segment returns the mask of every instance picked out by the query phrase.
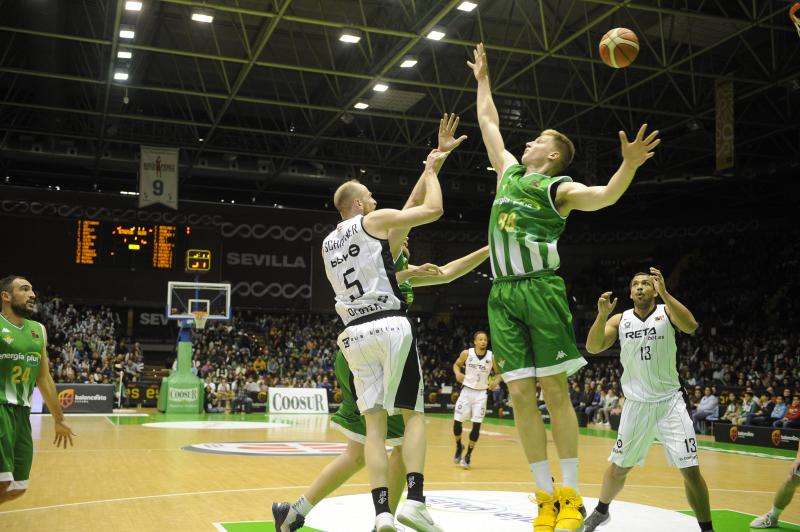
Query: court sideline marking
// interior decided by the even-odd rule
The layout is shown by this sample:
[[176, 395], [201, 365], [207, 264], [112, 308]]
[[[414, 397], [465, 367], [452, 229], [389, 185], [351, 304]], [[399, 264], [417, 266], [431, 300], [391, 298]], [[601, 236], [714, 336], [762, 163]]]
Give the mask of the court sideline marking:
[[[298, 489], [306, 489], [310, 485], [299, 485], [295, 486], [266, 487], [252, 488], [243, 488], [224, 490], [215, 490], [195, 492], [171, 493], [120, 498], [85, 501], [19, 509], [0, 511], [0, 515], [69, 507], [152, 499], [176, 497], [220, 494], [225, 493], [236, 493], [260, 491], [268, 491]], [[519, 481], [465, 482], [451, 481], [449, 482], [426, 482], [427, 485], [533, 485], [531, 481]], [[709, 491], [773, 495], [774, 491], [743, 490], [735, 489], [709, 488]], [[662, 489], [676, 489], [683, 490], [685, 486], [631, 485], [625, 485], [629, 488]], [[365, 487], [370, 484], [345, 484], [340, 488]], [[602, 484], [588, 483], [579, 483], [583, 486], [600, 487]]]

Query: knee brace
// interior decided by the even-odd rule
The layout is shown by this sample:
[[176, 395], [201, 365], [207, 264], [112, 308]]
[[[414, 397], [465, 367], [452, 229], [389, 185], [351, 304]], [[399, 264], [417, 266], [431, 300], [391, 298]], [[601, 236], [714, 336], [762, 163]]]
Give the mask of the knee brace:
[[469, 437], [470, 441], [475, 442], [479, 439], [480, 431], [481, 423], [475, 423], [473, 422], [471, 431]]
[[453, 430], [453, 432], [456, 437], [460, 437], [461, 436], [463, 427], [462, 426], [462, 422], [458, 421], [454, 421]]

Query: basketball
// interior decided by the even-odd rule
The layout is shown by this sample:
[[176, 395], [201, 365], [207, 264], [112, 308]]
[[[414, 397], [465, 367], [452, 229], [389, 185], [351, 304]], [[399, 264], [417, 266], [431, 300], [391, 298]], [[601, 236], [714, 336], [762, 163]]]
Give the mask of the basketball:
[[624, 68], [631, 64], [637, 57], [639, 50], [639, 43], [638, 38], [632, 30], [625, 28], [614, 28], [606, 33], [602, 38], [600, 42], [599, 49], [600, 56], [604, 63], [613, 68]]

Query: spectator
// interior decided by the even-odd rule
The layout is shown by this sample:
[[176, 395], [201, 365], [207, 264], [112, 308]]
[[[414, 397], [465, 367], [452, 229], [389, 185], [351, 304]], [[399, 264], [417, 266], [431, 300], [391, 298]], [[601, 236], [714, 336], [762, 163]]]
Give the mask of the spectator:
[[772, 426], [779, 428], [800, 428], [800, 396], [793, 396], [791, 404], [782, 418], [774, 422]]
[[610, 422], [610, 413], [617, 407], [620, 400], [616, 393], [616, 389], [612, 388], [605, 394], [603, 405], [598, 411], [598, 421], [607, 426]]
[[703, 434], [705, 427], [700, 423], [705, 421], [710, 416], [715, 418], [718, 414], [718, 408], [719, 402], [716, 396], [713, 395], [710, 387], [706, 386], [704, 390], [704, 395], [701, 399], [699, 404], [692, 416], [696, 432]]

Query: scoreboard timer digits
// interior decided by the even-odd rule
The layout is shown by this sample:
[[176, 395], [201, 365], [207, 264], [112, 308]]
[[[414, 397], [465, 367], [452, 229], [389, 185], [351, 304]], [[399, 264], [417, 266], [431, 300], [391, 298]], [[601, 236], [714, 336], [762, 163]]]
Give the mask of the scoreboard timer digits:
[[186, 254], [186, 271], [191, 272], [208, 272], [211, 267], [211, 250], [189, 249]]
[[176, 257], [182, 256], [191, 232], [191, 226], [123, 224], [93, 220], [77, 220], [75, 255], [75, 264], [86, 265], [164, 270], [174, 269], [176, 265]]

